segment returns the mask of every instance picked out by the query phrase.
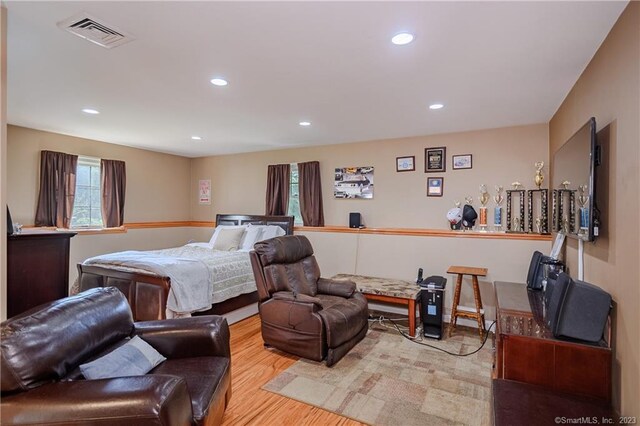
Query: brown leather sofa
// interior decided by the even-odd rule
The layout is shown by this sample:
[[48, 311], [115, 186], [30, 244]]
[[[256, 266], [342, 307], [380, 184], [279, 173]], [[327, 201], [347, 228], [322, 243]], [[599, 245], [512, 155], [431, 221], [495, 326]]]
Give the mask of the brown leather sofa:
[[355, 283], [320, 278], [320, 271], [309, 240], [303, 236], [283, 236], [256, 243], [250, 256], [258, 291], [262, 334], [265, 345], [306, 358], [318, 361], [325, 359], [327, 366], [333, 365], [364, 337], [368, 329], [368, 310], [366, 298], [357, 291]]
[[[1, 323], [1, 380], [0, 421], [2, 425], [20, 424], [127, 425], [219, 425], [231, 395], [229, 331], [225, 318], [212, 316], [134, 323], [126, 297], [114, 287], [94, 289], [39, 307]], [[147, 375], [85, 381], [78, 366], [108, 353], [134, 335], [139, 336], [167, 358]]]

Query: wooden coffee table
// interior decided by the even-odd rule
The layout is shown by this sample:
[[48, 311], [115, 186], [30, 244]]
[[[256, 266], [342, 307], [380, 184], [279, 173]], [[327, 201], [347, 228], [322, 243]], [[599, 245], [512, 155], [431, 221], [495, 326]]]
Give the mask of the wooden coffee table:
[[357, 289], [369, 300], [404, 305], [408, 307], [409, 329], [410, 336], [415, 337], [416, 319], [415, 310], [421, 290], [419, 286], [411, 282], [400, 280], [348, 274], [338, 274], [331, 279], [353, 281], [356, 285]]

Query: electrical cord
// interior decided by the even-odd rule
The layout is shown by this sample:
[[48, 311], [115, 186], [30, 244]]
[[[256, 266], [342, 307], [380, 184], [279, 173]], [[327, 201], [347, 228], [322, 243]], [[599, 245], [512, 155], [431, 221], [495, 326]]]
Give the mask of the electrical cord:
[[[423, 342], [422, 339], [418, 340], [418, 339], [409, 335], [402, 330], [401, 330], [399, 325], [394, 320], [381, 316], [378, 318], [370, 319], [369, 321], [379, 322], [379, 324], [388, 329], [394, 329], [391, 327], [386, 326], [383, 322], [388, 321], [392, 323], [397, 331], [405, 338], [410, 341], [416, 344], [429, 347], [436, 350], [440, 351], [453, 356], [464, 357], [472, 355], [478, 352], [483, 348], [487, 341], [489, 336], [490, 331], [496, 323], [494, 320], [487, 329], [483, 340], [480, 346], [475, 350], [471, 352], [463, 354], [459, 354], [451, 352], [436, 346]], [[405, 321], [408, 319], [400, 319]]]

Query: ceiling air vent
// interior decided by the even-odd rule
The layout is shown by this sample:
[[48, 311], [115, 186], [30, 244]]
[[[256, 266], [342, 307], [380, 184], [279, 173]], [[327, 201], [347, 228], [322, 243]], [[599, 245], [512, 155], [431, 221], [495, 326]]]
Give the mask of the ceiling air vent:
[[85, 39], [100, 46], [110, 49], [132, 41], [134, 37], [118, 29], [114, 26], [97, 20], [88, 14], [83, 12], [57, 24], [60, 28]]

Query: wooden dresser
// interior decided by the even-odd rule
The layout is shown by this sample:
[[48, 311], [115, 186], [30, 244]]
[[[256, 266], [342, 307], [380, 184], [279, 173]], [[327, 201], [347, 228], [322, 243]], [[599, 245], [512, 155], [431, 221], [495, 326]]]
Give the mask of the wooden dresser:
[[577, 395], [593, 397], [608, 403], [611, 399], [612, 350], [604, 340], [596, 344], [556, 339], [543, 321], [543, 292], [528, 291], [525, 284], [502, 282], [496, 282], [495, 287], [497, 306], [497, 326], [495, 342], [494, 378], [511, 380], [540, 386], [556, 391]]
[[69, 259], [70, 239], [77, 233], [73, 232], [33, 230], [28, 229], [21, 233], [8, 236], [7, 249], [7, 318], [12, 317], [41, 304], [68, 296], [69, 280]]

